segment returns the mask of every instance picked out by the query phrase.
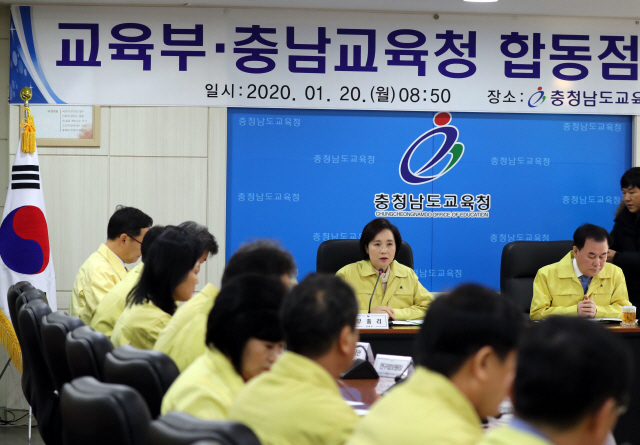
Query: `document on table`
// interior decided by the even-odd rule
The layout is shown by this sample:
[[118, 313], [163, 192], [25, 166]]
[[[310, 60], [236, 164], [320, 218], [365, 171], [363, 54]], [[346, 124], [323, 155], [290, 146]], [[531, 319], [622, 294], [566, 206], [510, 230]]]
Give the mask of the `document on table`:
[[398, 321], [393, 320], [393, 326], [419, 326], [423, 324], [423, 320], [421, 318], [420, 320], [416, 320]]

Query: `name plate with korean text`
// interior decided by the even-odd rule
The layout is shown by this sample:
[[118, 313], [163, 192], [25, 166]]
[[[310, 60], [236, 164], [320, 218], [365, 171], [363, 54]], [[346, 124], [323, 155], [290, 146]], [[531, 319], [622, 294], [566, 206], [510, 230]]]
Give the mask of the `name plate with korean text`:
[[388, 329], [389, 327], [388, 314], [384, 313], [369, 313], [365, 314], [358, 314], [356, 324], [356, 329]]
[[374, 367], [380, 377], [389, 377], [394, 378], [400, 376], [406, 377], [413, 373], [413, 361], [411, 356], [398, 356], [394, 355], [378, 354], [376, 357]]
[[372, 364], [374, 364], [374, 355], [370, 343], [364, 342], [357, 342], [356, 349], [354, 357], [354, 360], [360, 359], [369, 361]]

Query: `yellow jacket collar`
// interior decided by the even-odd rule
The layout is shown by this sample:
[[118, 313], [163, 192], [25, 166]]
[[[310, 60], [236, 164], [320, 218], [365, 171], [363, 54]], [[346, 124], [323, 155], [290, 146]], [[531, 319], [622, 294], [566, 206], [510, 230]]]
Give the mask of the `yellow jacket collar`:
[[100, 253], [107, 261], [118, 275], [121, 281], [126, 276], [127, 272], [122, 262], [118, 256], [110, 249], [103, 243], [102, 243], [98, 249], [98, 253]]
[[[359, 272], [361, 276], [374, 276], [378, 274], [378, 271], [374, 269], [372, 265], [370, 260], [363, 260], [358, 263], [359, 267]], [[390, 265], [391, 273], [390, 275], [401, 278], [407, 277], [408, 275], [407, 271], [401, 268], [395, 267], [398, 264], [395, 259], [394, 259]]]
[[229, 386], [233, 391], [237, 394], [244, 384], [244, 380], [237, 372], [229, 359], [220, 352], [217, 348], [209, 347], [205, 353], [206, 360], [208, 361], [209, 368], [216, 370], [218, 374]]
[[209, 283], [199, 292], [204, 295], [208, 298], [216, 298], [216, 297], [219, 292], [219, 291], [213, 284]]
[[[564, 257], [560, 260], [558, 268], [558, 278], [574, 278], [578, 279], [575, 272], [573, 268], [573, 261], [574, 255], [572, 250]], [[603, 267], [601, 271], [594, 278], [611, 278], [611, 272], [608, 267]]]
[[464, 394], [447, 378], [441, 374], [430, 370], [422, 366], [418, 366], [416, 370], [407, 383], [412, 382], [413, 389], [417, 392], [422, 392], [430, 397], [437, 397], [449, 405], [456, 412], [467, 421], [471, 424], [480, 426], [482, 422], [474, 407]]
[[322, 367], [312, 360], [308, 358], [290, 351], [285, 351], [277, 360], [270, 371], [294, 380], [301, 380], [319, 387], [334, 391], [339, 394], [339, 389], [336, 380]]

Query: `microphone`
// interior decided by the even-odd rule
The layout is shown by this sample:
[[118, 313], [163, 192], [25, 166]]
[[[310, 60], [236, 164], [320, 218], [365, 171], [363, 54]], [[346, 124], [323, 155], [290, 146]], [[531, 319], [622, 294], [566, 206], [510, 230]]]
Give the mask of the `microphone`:
[[379, 269], [378, 272], [378, 277], [374, 286], [373, 291], [370, 298], [369, 304], [368, 313], [371, 313], [371, 309], [372, 299], [376, 289], [378, 283], [380, 279], [380, 277], [384, 272], [384, 270], [383, 269]]

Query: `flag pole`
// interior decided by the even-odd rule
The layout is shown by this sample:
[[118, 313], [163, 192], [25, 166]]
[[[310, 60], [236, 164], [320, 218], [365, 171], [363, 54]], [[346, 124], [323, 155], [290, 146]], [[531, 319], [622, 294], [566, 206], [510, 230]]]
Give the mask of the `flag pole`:
[[[22, 353], [18, 339], [12, 324], [0, 308], [0, 344], [8, 351], [9, 357], [7, 364], [12, 360], [15, 366], [22, 374]], [[29, 101], [32, 97], [32, 90], [26, 87], [21, 90], [20, 95], [24, 102], [25, 116], [21, 126], [24, 127], [22, 145], [22, 150], [25, 151], [25, 133], [28, 133], [27, 138], [33, 141], [33, 150], [31, 153], [35, 152], [35, 128], [29, 107]], [[13, 323], [17, 323], [17, 320], [13, 320]]]

